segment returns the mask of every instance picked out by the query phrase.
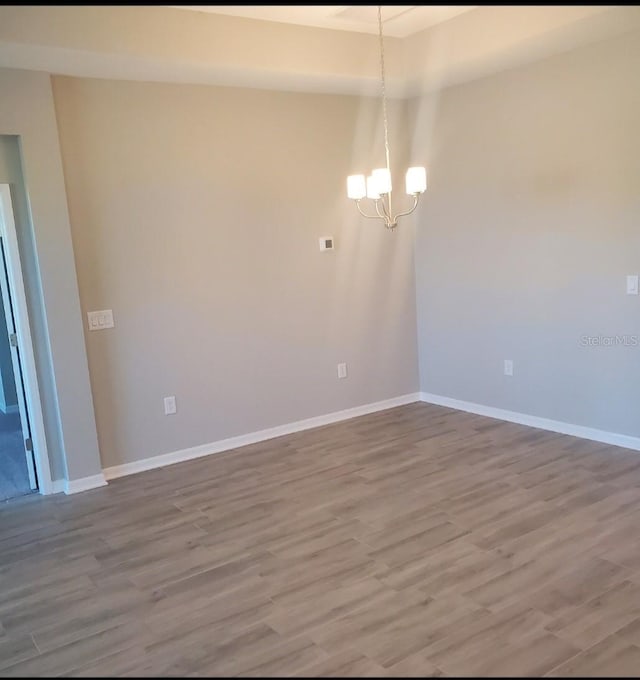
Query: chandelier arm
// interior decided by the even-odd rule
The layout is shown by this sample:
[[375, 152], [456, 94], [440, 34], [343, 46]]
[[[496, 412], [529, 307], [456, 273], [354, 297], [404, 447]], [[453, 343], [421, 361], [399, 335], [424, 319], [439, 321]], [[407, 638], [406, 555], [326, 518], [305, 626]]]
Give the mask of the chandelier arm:
[[398, 218], [409, 215], [410, 214], [414, 212], [418, 204], [419, 200], [419, 194], [414, 194], [413, 197], [414, 202], [412, 207], [408, 210], [403, 212], [398, 213], [395, 217], [395, 221], [397, 222]]
[[[383, 197], [380, 198], [375, 200], [375, 205], [378, 216], [386, 221], [391, 217], [388, 211]], [[380, 209], [380, 204], [382, 207], [382, 212]]]
[[[388, 214], [383, 200], [379, 198], [375, 203], [376, 210], [380, 219], [382, 219], [387, 226], [389, 225], [391, 220], [389, 214]], [[380, 202], [382, 205], [382, 212], [379, 206]]]
[[356, 199], [356, 205], [359, 212], [363, 217], [370, 219], [379, 219], [381, 215], [370, 215], [364, 212], [361, 207], [360, 204], [360, 200], [362, 199]]

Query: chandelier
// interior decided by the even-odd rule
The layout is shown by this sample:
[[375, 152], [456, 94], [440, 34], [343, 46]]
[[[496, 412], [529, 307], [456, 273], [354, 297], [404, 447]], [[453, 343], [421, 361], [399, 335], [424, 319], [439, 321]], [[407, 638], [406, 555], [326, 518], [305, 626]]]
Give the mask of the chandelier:
[[[424, 167], [409, 167], [406, 173], [406, 193], [413, 198], [413, 205], [407, 210], [393, 214], [392, 202], [392, 189], [388, 135], [388, 123], [385, 78], [384, 48], [382, 28], [381, 6], [378, 6], [377, 14], [378, 18], [382, 104], [384, 128], [384, 142], [386, 158], [386, 167], [376, 169], [367, 177], [361, 174], [357, 175], [352, 175], [347, 178], [347, 194], [349, 198], [354, 200], [357, 208], [362, 216], [372, 219], [382, 219], [387, 229], [394, 230], [400, 217], [411, 214], [417, 207], [420, 195], [426, 190], [426, 171]], [[365, 197], [373, 201], [376, 214], [368, 214], [362, 209], [361, 202]]]

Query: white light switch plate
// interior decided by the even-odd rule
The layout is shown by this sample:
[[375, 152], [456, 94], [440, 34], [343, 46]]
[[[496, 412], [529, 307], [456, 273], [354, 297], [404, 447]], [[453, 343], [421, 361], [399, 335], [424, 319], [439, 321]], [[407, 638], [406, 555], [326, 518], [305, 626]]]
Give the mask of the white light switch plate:
[[639, 295], [639, 275], [627, 275], [627, 294], [632, 295]]
[[100, 330], [114, 327], [113, 311], [109, 309], [107, 310], [103, 310], [88, 312], [88, 326], [90, 331]]

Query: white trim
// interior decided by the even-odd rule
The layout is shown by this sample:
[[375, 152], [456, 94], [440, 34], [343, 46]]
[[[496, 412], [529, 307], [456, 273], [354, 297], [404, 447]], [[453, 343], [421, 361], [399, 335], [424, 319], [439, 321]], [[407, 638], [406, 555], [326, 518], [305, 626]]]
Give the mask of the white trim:
[[52, 480], [50, 494], [64, 493], [65, 489], [66, 480], [61, 479], [59, 480]]
[[430, 393], [422, 392], [419, 399], [424, 402], [442, 406], [532, 427], [630, 449], [640, 451], [640, 437], [636, 437], [592, 428], [502, 409]]
[[41, 494], [52, 494], [52, 483], [37, 376], [32, 337], [29, 322], [27, 305], [21, 268], [18, 244], [9, 184], [0, 184], [0, 227], [7, 246], [7, 267], [13, 299], [18, 346], [21, 359], [26, 400], [29, 413], [35, 463], [38, 479], [39, 490]]
[[420, 401], [420, 393], [414, 393], [393, 398], [319, 416], [243, 435], [237, 436], [198, 446], [106, 468], [103, 470], [105, 478], [109, 480], [119, 477], [169, 465], [260, 442], [281, 436], [341, 421], [383, 410]]
[[64, 493], [68, 495], [85, 491], [107, 485], [107, 482], [103, 473], [73, 480], [62, 480]]

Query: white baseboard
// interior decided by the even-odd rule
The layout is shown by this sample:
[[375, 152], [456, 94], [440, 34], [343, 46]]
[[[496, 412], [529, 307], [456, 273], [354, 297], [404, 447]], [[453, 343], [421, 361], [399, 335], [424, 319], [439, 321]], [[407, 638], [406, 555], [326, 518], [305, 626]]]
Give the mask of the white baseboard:
[[640, 437], [636, 437], [563, 422], [465, 401], [430, 393], [423, 392], [419, 394], [421, 401], [467, 412], [563, 434], [640, 451]]
[[[73, 480], [62, 480], [63, 492], [68, 495], [77, 493], [104, 486], [107, 484], [104, 474], [100, 472], [100, 474]], [[61, 483], [59, 480], [53, 483], [56, 485]]]
[[421, 395], [417, 393], [413, 393], [378, 402], [368, 404], [311, 418], [243, 435], [237, 436], [198, 446], [106, 468], [103, 470], [104, 476], [108, 480], [201, 457], [268, 440], [277, 437], [337, 422], [403, 405], [420, 401]]
[[52, 480], [50, 489], [48, 494], [64, 493], [65, 489], [66, 480], [61, 479], [59, 480]]

